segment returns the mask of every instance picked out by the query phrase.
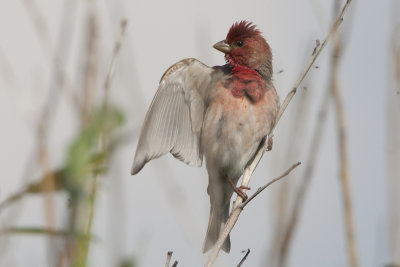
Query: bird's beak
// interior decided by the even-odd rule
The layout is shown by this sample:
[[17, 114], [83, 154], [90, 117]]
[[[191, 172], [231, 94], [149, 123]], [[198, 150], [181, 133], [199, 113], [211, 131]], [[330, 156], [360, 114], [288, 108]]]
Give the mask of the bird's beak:
[[223, 40], [215, 44], [214, 45], [213, 47], [218, 50], [224, 53], [228, 53], [232, 50], [231, 49], [230, 45], [225, 42], [225, 40]]

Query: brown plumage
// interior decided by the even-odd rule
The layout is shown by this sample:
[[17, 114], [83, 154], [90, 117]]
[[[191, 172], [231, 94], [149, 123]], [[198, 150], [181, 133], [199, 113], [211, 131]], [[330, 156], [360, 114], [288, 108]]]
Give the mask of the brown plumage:
[[[272, 83], [272, 58], [270, 48], [258, 29], [251, 23], [243, 21], [232, 25], [225, 40], [214, 45], [215, 48], [225, 53], [226, 65], [211, 68], [194, 59], [184, 59], [168, 69], [163, 76], [156, 94], [147, 113], [140, 136], [131, 173], [137, 174], [147, 162], [169, 152], [177, 158], [190, 165], [201, 166], [204, 153], [209, 179], [208, 193], [211, 205], [209, 223], [202, 251], [207, 252], [215, 243], [229, 215], [230, 200], [234, 189], [226, 179], [230, 179], [236, 184], [264, 137], [268, 135], [272, 128], [279, 108], [278, 96]], [[223, 251], [230, 252], [230, 241], [229, 236], [223, 247]]]

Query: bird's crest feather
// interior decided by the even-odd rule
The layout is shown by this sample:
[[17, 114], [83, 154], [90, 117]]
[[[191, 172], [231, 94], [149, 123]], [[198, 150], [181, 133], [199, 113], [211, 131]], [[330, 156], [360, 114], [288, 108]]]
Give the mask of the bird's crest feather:
[[261, 33], [252, 22], [249, 22], [245, 20], [242, 21], [238, 22], [237, 22], [232, 25], [227, 35], [226, 39], [227, 43], [229, 43], [247, 38], [253, 37], [257, 35], [260, 35]]

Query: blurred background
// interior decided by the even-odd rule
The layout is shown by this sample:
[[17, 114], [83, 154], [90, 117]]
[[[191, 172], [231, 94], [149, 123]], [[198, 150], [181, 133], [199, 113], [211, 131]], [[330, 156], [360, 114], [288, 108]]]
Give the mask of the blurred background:
[[[273, 50], [274, 82], [282, 102], [291, 89], [312, 53], [317, 40], [323, 40], [344, 2], [335, 0], [196, 1], [16, 0], [0, 2], [0, 163], [0, 266], [165, 266], [167, 251], [173, 251], [172, 262], [178, 260], [178, 266], [203, 266], [208, 256], [200, 253], [209, 215], [209, 200], [206, 191], [208, 179], [206, 169], [189, 167], [169, 155], [151, 162], [137, 175], [131, 178], [130, 171], [141, 125], [161, 76], [168, 67], [183, 58], [194, 57], [210, 66], [224, 64], [223, 55], [211, 46], [223, 39], [232, 23], [246, 19], [258, 25]], [[237, 266], [247, 249], [252, 250], [243, 266], [399, 266], [400, 259], [400, 82], [400, 2], [396, 0], [352, 1], [337, 35], [322, 52], [276, 128], [273, 150], [265, 154], [252, 178], [250, 194], [299, 160], [303, 163], [292, 174], [269, 188], [247, 206], [231, 234], [232, 244], [231, 254], [221, 253], [215, 266]]]

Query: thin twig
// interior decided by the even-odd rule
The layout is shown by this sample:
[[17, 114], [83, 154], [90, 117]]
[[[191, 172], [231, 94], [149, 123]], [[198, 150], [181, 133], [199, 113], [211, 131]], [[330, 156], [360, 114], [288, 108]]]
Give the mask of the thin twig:
[[239, 206], [242, 208], [243, 208], [252, 200], [259, 194], [268, 187], [272, 184], [285, 177], [289, 174], [290, 174], [290, 172], [301, 164], [301, 162], [296, 162], [298, 163], [293, 164], [287, 171], [278, 177], [272, 180], [263, 186], [259, 188], [258, 189], [257, 191], [244, 202]]
[[48, 24], [45, 19], [42, 12], [41, 12], [37, 3], [33, 0], [26, 0], [22, 1], [24, 7], [25, 7], [34, 27], [41, 42], [41, 46], [42, 46], [44, 52], [47, 53], [52, 50], [51, 49], [52, 47], [51, 40], [48, 27]]
[[[338, 28], [343, 20], [344, 15], [348, 7], [352, 0], [347, 0], [340, 14], [327, 35], [321, 45], [316, 47], [309, 61], [298, 79], [295, 84], [293, 88], [286, 97], [281, 107], [277, 116], [275, 124], [271, 131], [270, 136], [275, 128], [286, 108], [295, 94], [298, 87], [304, 79], [311, 67], [322, 50], [326, 45], [329, 40], [336, 32]], [[243, 201], [241, 197], [237, 195], [237, 197], [232, 208], [232, 211], [229, 217], [224, 229], [220, 235], [214, 248], [210, 254], [205, 265], [206, 266], [212, 266], [215, 261], [224, 242], [227, 237], [233, 228], [240, 214], [242, 209], [237, 209]], [[258, 164], [263, 155], [263, 154], [267, 147], [267, 142], [263, 141], [261, 144], [252, 162], [246, 168], [243, 175], [242, 186], [247, 188], [252, 174], [254, 170]]]
[[[278, 266], [286, 266], [288, 252], [289, 250], [293, 235], [295, 231], [302, 208], [304, 204], [304, 200], [312, 178], [316, 160], [321, 142], [323, 130], [325, 125], [326, 120], [331, 97], [330, 88], [327, 88], [318, 112], [317, 120], [311, 140], [313, 140], [308, 153], [305, 170], [302, 177], [300, 185], [295, 194], [293, 207], [282, 237], [278, 242], [280, 241], [278, 258], [279, 262]], [[348, 5], [349, 1], [345, 4]], [[335, 37], [336, 33], [332, 36]], [[343, 13], [343, 9], [342, 11], [341, 16]]]
[[[23, 0], [22, 2], [26, 10], [34, 28], [40, 41], [44, 56], [51, 58], [51, 53], [53, 45], [50, 37], [48, 23], [43, 15], [36, 1], [32, 0]], [[77, 106], [79, 106], [79, 98], [72, 85], [67, 73], [64, 69], [60, 68], [59, 71], [60, 80], [62, 80], [65, 93], [67, 93], [73, 103]], [[66, 13], [74, 13], [72, 9], [76, 4], [76, 0], [72, 1], [66, 0], [62, 9]], [[64, 40], [69, 40], [70, 34], [65, 31], [66, 27], [70, 27], [71, 23], [64, 25], [61, 30], [58, 32], [62, 33], [61, 38], [64, 38]], [[69, 15], [68, 19], [72, 18]], [[62, 45], [65, 42], [61, 42]], [[63, 51], [64, 53], [67, 51]]]
[[298, 222], [298, 219], [303, 207], [306, 194], [312, 179], [316, 160], [318, 158], [318, 154], [325, 126], [330, 101], [330, 92], [327, 90], [320, 106], [317, 117], [317, 121], [315, 127], [311, 136], [312, 144], [311, 144], [305, 161], [306, 165], [303, 172], [298, 189], [295, 191], [293, 201], [293, 206], [283, 232], [282, 237], [277, 241], [281, 243], [278, 246], [279, 251], [278, 258], [279, 262], [278, 266], [286, 266], [286, 261], [291, 241]]
[[[35, 157], [39, 166], [48, 178], [49, 179], [45, 179], [46, 184], [43, 188], [43, 193], [46, 193], [44, 205], [45, 206], [46, 222], [50, 228], [54, 226], [55, 220], [54, 215], [55, 211], [53, 194], [54, 188], [54, 175], [51, 169], [51, 157], [50, 157], [47, 145], [48, 137], [48, 132], [54, 120], [54, 115], [61, 97], [61, 93], [65, 88], [65, 82], [66, 78], [65, 71], [65, 66], [67, 62], [69, 51], [70, 41], [69, 37], [71, 33], [72, 29], [70, 21], [71, 17], [69, 12], [71, 12], [70, 8], [65, 8], [61, 20], [62, 30], [61, 30], [57, 40], [57, 46], [52, 59], [52, 62], [54, 73], [52, 74], [45, 105], [41, 113], [37, 128], [37, 145]], [[42, 26], [46, 28], [44, 20], [39, 19], [41, 16], [36, 5], [31, 2], [32, 17], [41, 21]], [[44, 28], [42, 33], [40, 33], [40, 26], [37, 27], [38, 35], [42, 36], [43, 42], [50, 44], [49, 39], [46, 40], [47, 30]], [[65, 6], [72, 5], [69, 3], [65, 3]]]
[[93, 103], [95, 92], [96, 87], [97, 89], [98, 71], [99, 54], [98, 29], [98, 22], [96, 10], [93, 6], [93, 2], [89, 7], [87, 18], [86, 17], [87, 22], [85, 26], [86, 27], [85, 40], [85, 49], [84, 54], [85, 54], [83, 66], [83, 97], [81, 105], [81, 112], [80, 116], [81, 122], [81, 126], [84, 127], [89, 121], [91, 117], [91, 112], [93, 107]]
[[[124, 18], [121, 23], [121, 29], [120, 36], [114, 47], [111, 61], [106, 77], [104, 84], [104, 90], [105, 92], [103, 100], [103, 107], [107, 110], [108, 102], [108, 95], [115, 66], [115, 63], [125, 32], [127, 22]], [[104, 143], [105, 142], [103, 133], [100, 133], [99, 141], [98, 146], [99, 153], [103, 153], [105, 148]], [[88, 231], [90, 231], [93, 219], [93, 211], [94, 199], [92, 199], [91, 204], [88, 225]], [[93, 184], [92, 188], [91, 195], [96, 195], [97, 187], [97, 179], [98, 175], [96, 175]]]
[[282, 104], [276, 120], [276, 125], [278, 121], [279, 121], [287, 106], [296, 92], [301, 83], [304, 79], [307, 74], [315, 61], [330, 39], [337, 31], [338, 28], [343, 20], [344, 15], [348, 7], [352, 0], [347, 0], [339, 16], [331, 28], [328, 34], [325, 38], [323, 42], [319, 45], [318, 41], [311, 57], [308, 62], [303, 71], [296, 82], [293, 88], [286, 97], [283, 103]]
[[[304, 80], [296, 100], [291, 105], [291, 116], [288, 116], [286, 123], [287, 126], [285, 132], [292, 137], [286, 139], [285, 147], [280, 147], [278, 151], [274, 151], [277, 155], [272, 158], [272, 162], [269, 162], [269, 166], [288, 166], [288, 164], [299, 158], [304, 149], [304, 141], [306, 138], [306, 131], [311, 127], [308, 127], [311, 111], [314, 90], [312, 90], [313, 76], [307, 76]], [[302, 183], [295, 176], [296, 182], [287, 181], [280, 183], [275, 190], [274, 196], [274, 200], [271, 202], [274, 210], [274, 214], [271, 222], [274, 229], [272, 233], [269, 252], [264, 255], [265, 262], [270, 262], [268, 263], [273, 266], [273, 262], [277, 257], [279, 249], [278, 242], [281, 238], [288, 215], [292, 198], [287, 196], [292, 195], [296, 188], [296, 184]], [[307, 62], [309, 58], [310, 54], [306, 53], [300, 62]], [[314, 43], [310, 42], [310, 46], [318, 43], [313, 39]], [[315, 46], [315, 50], [320, 44]], [[282, 139], [282, 134], [279, 138]], [[290, 133], [297, 133], [294, 135]]]
[[[111, 60], [107, 74], [105, 79], [104, 88], [103, 107], [107, 113], [108, 99], [109, 95], [108, 94], [110, 87], [112, 79], [115, 66], [115, 62], [124, 36], [127, 22], [124, 18], [121, 23], [121, 27], [120, 36], [118, 40], [115, 44]], [[97, 193], [98, 181], [98, 174], [96, 174], [93, 179], [90, 197], [89, 217], [86, 231], [89, 236], [92, 228], [94, 215], [94, 206]], [[99, 133], [98, 148], [99, 153], [103, 153], [105, 148], [105, 142], [106, 142], [103, 130]], [[86, 252], [89, 244], [86, 244]]]
[[7, 198], [2, 202], [0, 204], [0, 212], [5, 208], [11, 205], [11, 204], [16, 202], [16, 201], [21, 199], [26, 193], [25, 189], [24, 191], [23, 189], [22, 191], [15, 193]]
[[[71, 235], [71, 233], [67, 230], [59, 230], [52, 228], [48, 228], [28, 227], [10, 227], [12, 228], [8, 228], [0, 230], [0, 236], [9, 235], [36, 235], [58, 237], [64, 237], [64, 238]], [[86, 234], [78, 233], [74, 233], [75, 236], [90, 239], [93, 241], [100, 241], [99, 237], [97, 236], [87, 236]]]
[[332, 88], [332, 92], [334, 96], [337, 116], [337, 133], [339, 141], [339, 150], [340, 172], [340, 181], [342, 193], [345, 222], [347, 245], [350, 266], [355, 267], [359, 266], [358, 261], [357, 251], [355, 242], [354, 225], [353, 213], [352, 208], [351, 193], [349, 177], [348, 157], [347, 146], [347, 139], [345, 117], [344, 113], [343, 108], [342, 98], [338, 87], [336, 83]]
[[173, 252], [172, 251], [168, 251], [167, 256], [165, 267], [169, 267]]
[[[98, 31], [98, 23], [97, 12], [94, 6], [93, 1], [89, 1], [88, 6], [87, 13], [85, 17], [85, 35], [84, 50], [82, 83], [82, 98], [80, 114], [80, 122], [82, 130], [89, 124], [92, 114], [94, 92], [97, 87], [99, 58]], [[82, 199], [73, 202], [70, 209], [69, 220], [69, 228], [72, 233], [76, 229], [83, 230], [89, 235], [91, 231], [94, 209], [95, 195], [97, 187], [97, 179], [90, 180], [92, 186], [88, 195], [88, 201], [82, 201]], [[70, 265], [81, 266], [86, 266], [89, 252], [90, 240], [86, 239], [70, 238], [65, 239], [67, 244], [66, 250], [69, 257]], [[83, 190], [88, 191], [83, 184], [80, 184]], [[80, 217], [81, 213], [86, 215]]]
[[10, 90], [20, 89], [18, 87], [17, 80], [15, 74], [14, 68], [12, 66], [5, 53], [0, 49], [0, 74], [1, 78], [5, 81], [7, 85], [6, 87]]
[[248, 256], [250, 252], [250, 249], [248, 249], [246, 253], [242, 259], [237, 266], [237, 267], [241, 267], [243, 263], [244, 263]]
[[121, 47], [123, 39], [125, 35], [127, 23], [127, 18], [126, 20], [125, 18], [121, 20], [120, 28], [121, 26], [119, 39], [117, 41], [114, 46], [113, 52], [110, 65], [109, 64], [109, 69], [107, 73], [106, 78], [104, 82], [104, 91], [103, 106], [107, 106], [108, 97], [112, 79], [114, 75], [116, 59]]
[[[291, 133], [296, 133], [296, 135], [288, 139], [286, 143], [286, 152], [282, 152], [282, 149], [279, 150], [281, 156], [274, 159], [275, 161], [279, 161], [287, 166], [287, 164], [295, 159], [300, 157], [304, 150], [304, 141], [307, 137], [306, 132], [310, 127], [307, 126], [311, 117], [311, 104], [313, 92], [315, 90], [307, 90], [312, 87], [312, 79], [307, 79], [303, 82], [309, 84], [306, 86], [302, 86], [302, 93], [297, 96], [297, 101], [293, 102], [291, 109], [292, 114], [287, 118], [291, 121], [287, 121], [288, 129], [284, 132]], [[271, 264], [279, 258], [277, 257], [280, 251], [279, 240], [282, 240], [282, 236], [286, 228], [285, 222], [288, 220], [292, 204], [292, 197], [287, 197], [294, 195], [298, 187], [297, 185], [301, 186], [303, 182], [296, 177], [295, 176], [296, 182], [283, 182], [278, 185], [276, 197], [274, 205], [275, 206], [274, 225], [273, 235], [271, 238], [271, 247], [269, 255], [265, 255], [265, 257]], [[316, 43], [318, 48], [320, 44], [319, 41], [314, 43]], [[309, 55], [302, 60], [308, 60]], [[308, 164], [308, 161], [303, 161], [307, 164]], [[275, 166], [273, 162], [271, 166]], [[300, 173], [295, 175], [300, 176]], [[306, 167], [302, 167], [303, 170]]]
[[386, 93], [387, 128], [386, 130], [387, 134], [386, 148], [387, 154], [387, 167], [388, 177], [387, 182], [389, 199], [388, 197], [389, 208], [388, 215], [390, 239], [390, 261], [393, 266], [400, 266], [400, 210], [398, 207], [398, 203], [400, 203], [400, 181], [399, 177], [400, 169], [400, 99], [399, 97], [400, 93], [400, 17], [397, 15], [400, 10], [400, 1], [392, 1], [392, 21], [393, 29], [390, 37], [391, 47], [391, 64], [390, 69], [392, 69], [390, 81], [390, 85]]
[[[339, 35], [335, 33], [335, 37], [333, 45], [332, 66], [332, 71], [330, 89], [334, 102], [336, 117], [337, 132], [339, 151], [340, 182], [342, 192], [342, 196], [344, 215], [347, 246], [347, 251], [349, 259], [349, 266], [354, 267], [359, 266], [358, 259], [358, 255], [356, 247], [355, 238], [353, 214], [352, 208], [351, 193], [349, 177], [348, 154], [347, 150], [348, 146], [347, 141], [347, 133], [344, 109], [343, 104], [343, 98], [340, 91], [339, 80], [339, 65], [342, 49]], [[336, 0], [336, 9], [338, 9], [341, 0]]]
[[[74, 18], [74, 13], [75, 1], [65, 0], [65, 6], [61, 10], [63, 11], [60, 22], [61, 29], [57, 37], [54, 49], [49, 49], [49, 51], [54, 51], [51, 56], [50, 80], [48, 86], [44, 104], [40, 111], [39, 120], [36, 127], [34, 145], [31, 151], [29, 152], [26, 163], [24, 165], [20, 181], [26, 181], [31, 175], [35, 166], [38, 164], [44, 174], [50, 171], [49, 166], [51, 166], [50, 161], [50, 157], [47, 150], [48, 132], [52, 125], [60, 99], [60, 94], [65, 87], [65, 83], [64, 68], [69, 58], [70, 44], [72, 39], [70, 37], [75, 28], [70, 26], [73, 24], [71, 22]], [[7, 246], [7, 241], [0, 242], [0, 258], [5, 253]], [[45, 206], [45, 212], [50, 214], [53, 209], [48, 203], [50, 203], [48, 197]], [[13, 213], [13, 218], [8, 220], [8, 224], [12, 224], [12, 221], [16, 221], [17, 214]], [[52, 225], [48, 220], [46, 220], [46, 223]], [[29, 6], [27, 11], [30, 11]]]

